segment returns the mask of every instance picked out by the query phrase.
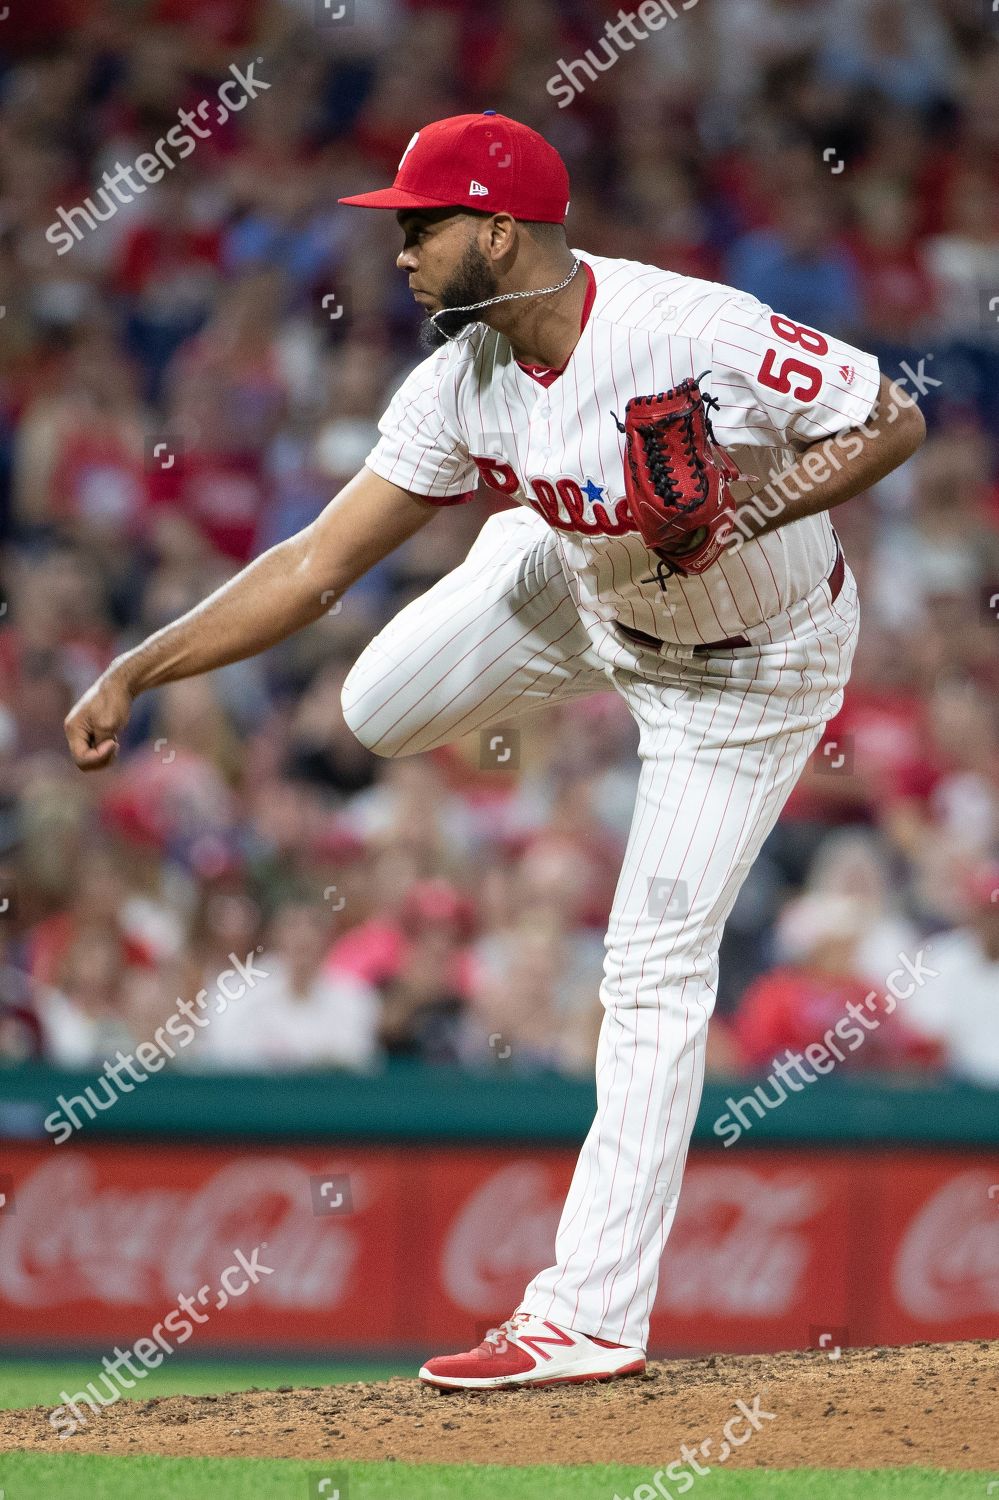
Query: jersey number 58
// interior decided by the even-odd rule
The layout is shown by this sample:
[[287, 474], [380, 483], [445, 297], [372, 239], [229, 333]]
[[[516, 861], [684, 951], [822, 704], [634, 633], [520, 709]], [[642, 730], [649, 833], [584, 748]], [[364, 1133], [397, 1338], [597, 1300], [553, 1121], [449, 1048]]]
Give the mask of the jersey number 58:
[[[785, 357], [777, 371], [774, 367], [779, 355], [778, 349], [768, 349], [758, 372], [759, 382], [782, 393], [789, 393], [802, 402], [812, 401], [821, 389], [823, 377], [819, 368], [800, 359]], [[771, 326], [778, 337], [818, 356], [828, 353], [828, 342], [821, 333], [780, 315], [773, 315], [770, 320]], [[791, 381], [793, 376], [801, 377], [804, 382], [796, 385]]]

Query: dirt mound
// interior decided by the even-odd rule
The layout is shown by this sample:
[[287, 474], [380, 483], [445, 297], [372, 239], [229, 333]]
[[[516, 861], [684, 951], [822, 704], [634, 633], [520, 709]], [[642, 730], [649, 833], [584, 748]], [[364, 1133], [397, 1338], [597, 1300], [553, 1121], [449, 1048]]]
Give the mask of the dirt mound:
[[646, 1374], [606, 1384], [491, 1393], [444, 1394], [404, 1379], [321, 1388], [120, 1401], [94, 1415], [82, 1405], [88, 1424], [61, 1441], [44, 1408], [0, 1413], [0, 1449], [192, 1456], [284, 1457], [311, 1460], [391, 1459], [443, 1463], [632, 1463], [658, 1468], [679, 1457], [682, 1445], [711, 1440], [700, 1460], [706, 1467], [720, 1451], [725, 1424], [745, 1407], [734, 1432], [747, 1437], [731, 1451], [728, 1466], [791, 1468], [796, 1466], [988, 1468], [997, 1465], [996, 1435], [999, 1430], [999, 1343], [960, 1343], [844, 1351], [839, 1359], [818, 1351], [652, 1363]]

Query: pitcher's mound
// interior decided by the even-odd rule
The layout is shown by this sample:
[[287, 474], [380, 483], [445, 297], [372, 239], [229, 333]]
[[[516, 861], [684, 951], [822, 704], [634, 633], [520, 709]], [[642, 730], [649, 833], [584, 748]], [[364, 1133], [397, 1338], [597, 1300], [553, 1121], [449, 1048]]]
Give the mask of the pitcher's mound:
[[632, 1463], [658, 1469], [683, 1458], [682, 1444], [705, 1466], [878, 1468], [911, 1465], [948, 1469], [987, 1469], [995, 1466], [999, 1411], [999, 1343], [975, 1343], [848, 1350], [836, 1359], [827, 1352], [799, 1352], [653, 1363], [645, 1375], [599, 1384], [489, 1393], [442, 1393], [405, 1379], [313, 1389], [121, 1400], [95, 1413], [80, 1405], [86, 1424], [61, 1441], [47, 1408], [0, 1413], [0, 1449], [171, 1455], [509, 1464]]

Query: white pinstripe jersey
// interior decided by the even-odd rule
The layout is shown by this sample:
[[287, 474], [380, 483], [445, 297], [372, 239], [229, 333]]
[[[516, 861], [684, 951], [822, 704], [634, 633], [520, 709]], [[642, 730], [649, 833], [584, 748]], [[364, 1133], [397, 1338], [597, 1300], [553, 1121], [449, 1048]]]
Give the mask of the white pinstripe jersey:
[[802, 327], [739, 290], [635, 262], [574, 252], [592, 272], [596, 291], [580, 338], [562, 372], [546, 387], [519, 365], [506, 337], [480, 323], [418, 365], [399, 388], [378, 425], [382, 436], [366, 460], [368, 468], [397, 485], [444, 505], [473, 499], [477, 479], [531, 509], [558, 532], [563, 566], [578, 608], [676, 643], [695, 644], [726, 639], [790, 607], [827, 576], [835, 559], [835, 539], [828, 514], [807, 518], [730, 548], [703, 574], [668, 579], [664, 592], [652, 571], [656, 560], [630, 522], [624, 500], [624, 439], [614, 420], [631, 396], [657, 394], [691, 375], [711, 371], [703, 386], [721, 402], [713, 418], [714, 432], [746, 474], [762, 479], [789, 465], [807, 444], [866, 422], [878, 393], [879, 371], [876, 358], [830, 336]]

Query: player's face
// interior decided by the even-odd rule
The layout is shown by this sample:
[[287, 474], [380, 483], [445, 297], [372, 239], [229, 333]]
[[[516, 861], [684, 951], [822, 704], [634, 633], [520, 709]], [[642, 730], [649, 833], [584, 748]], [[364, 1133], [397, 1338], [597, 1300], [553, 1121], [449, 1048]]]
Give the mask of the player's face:
[[[415, 298], [428, 314], [419, 334], [421, 345], [428, 350], [439, 348], [452, 336], [476, 319], [474, 314], [457, 312], [449, 315], [444, 310], [484, 301], [498, 292], [496, 276], [478, 246], [477, 235], [482, 221], [476, 217], [447, 209], [398, 214], [398, 220], [405, 236], [404, 246], [397, 259], [397, 266], [409, 274], [409, 286]], [[445, 313], [432, 323], [429, 314]]]

